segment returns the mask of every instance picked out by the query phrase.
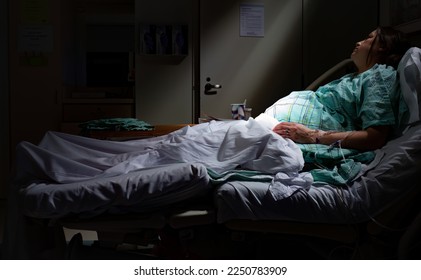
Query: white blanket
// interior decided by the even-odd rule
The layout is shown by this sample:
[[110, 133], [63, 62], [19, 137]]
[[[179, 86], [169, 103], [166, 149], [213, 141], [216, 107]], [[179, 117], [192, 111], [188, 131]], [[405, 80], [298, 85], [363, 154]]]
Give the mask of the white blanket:
[[281, 172], [288, 174], [296, 174], [303, 168], [304, 162], [300, 149], [291, 140], [283, 138], [253, 119], [247, 121], [212, 122], [184, 128], [173, 133], [160, 137], [122, 142], [107, 141], [94, 139], [54, 132], [48, 132], [38, 146], [24, 141], [17, 146], [17, 155], [19, 170], [17, 179], [20, 184], [27, 178], [37, 178], [41, 180], [59, 183], [67, 183], [78, 182], [90, 179], [116, 176], [143, 169], [182, 162], [201, 163], [215, 172], [223, 172], [240, 168], [258, 171], [268, 174], [274, 174]]

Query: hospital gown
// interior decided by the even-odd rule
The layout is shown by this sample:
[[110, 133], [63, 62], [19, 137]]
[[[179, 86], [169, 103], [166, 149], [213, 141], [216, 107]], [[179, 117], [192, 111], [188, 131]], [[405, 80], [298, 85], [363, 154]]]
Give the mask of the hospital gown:
[[[396, 70], [389, 66], [377, 64], [370, 69], [360, 74], [348, 74], [339, 79], [320, 87], [315, 91], [296, 91], [280, 99], [267, 109], [264, 113], [281, 122], [293, 122], [305, 125], [312, 129], [318, 129], [326, 131], [347, 131], [362, 130], [372, 126], [393, 126], [397, 132], [400, 126], [405, 123], [407, 112], [407, 107], [401, 94]], [[361, 163], [369, 163], [375, 155], [371, 152], [361, 153], [355, 150], [316, 144], [300, 144], [305, 161], [323, 167], [311, 170], [316, 181], [322, 181], [338, 185], [345, 184], [351, 179], [355, 177], [362, 168]]]
[[403, 120], [403, 116], [407, 109], [402, 97], [401, 97], [397, 74], [393, 68], [377, 64], [370, 69], [358, 75], [352, 74], [346, 75], [339, 79], [320, 87], [315, 91], [303, 91], [293, 92], [287, 96], [282, 98], [265, 110], [265, 113], [275, 118], [279, 121], [294, 122], [303, 124], [313, 129], [341, 131], [348, 131], [365, 129], [371, 126], [388, 125], [399, 125]]

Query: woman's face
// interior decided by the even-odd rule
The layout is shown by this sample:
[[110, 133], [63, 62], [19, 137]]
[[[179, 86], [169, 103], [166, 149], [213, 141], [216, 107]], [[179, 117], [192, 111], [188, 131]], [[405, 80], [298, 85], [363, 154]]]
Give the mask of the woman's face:
[[374, 65], [376, 61], [375, 56], [379, 48], [377, 46], [378, 44], [376, 38], [378, 32], [374, 31], [369, 34], [367, 38], [361, 41], [357, 42], [355, 47], [351, 55], [352, 59], [358, 68], [360, 72], [362, 72], [370, 68]]

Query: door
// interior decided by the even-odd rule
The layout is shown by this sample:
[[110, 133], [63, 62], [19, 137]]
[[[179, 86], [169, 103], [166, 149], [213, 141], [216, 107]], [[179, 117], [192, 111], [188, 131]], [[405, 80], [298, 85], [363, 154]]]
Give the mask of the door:
[[[200, 108], [201, 116], [208, 115], [223, 118], [231, 118], [230, 103], [241, 103], [247, 100], [247, 106], [252, 108], [252, 116], [256, 116], [272, 103], [292, 90], [301, 88], [302, 53], [301, 49], [302, 35], [302, 1], [292, 0], [267, 0], [250, 2], [235, 0], [216, 1], [210, 0], [200, 0]], [[240, 36], [240, 21], [254, 14], [248, 14], [245, 5], [258, 3], [256, 16], [258, 21], [263, 20], [264, 25], [257, 27], [264, 32], [263, 36]], [[208, 82], [213, 85], [221, 85], [220, 89], [212, 89], [210, 94], [205, 94], [205, 86]], [[253, 20], [244, 27], [252, 28]], [[240, 8], [247, 13], [240, 16]]]

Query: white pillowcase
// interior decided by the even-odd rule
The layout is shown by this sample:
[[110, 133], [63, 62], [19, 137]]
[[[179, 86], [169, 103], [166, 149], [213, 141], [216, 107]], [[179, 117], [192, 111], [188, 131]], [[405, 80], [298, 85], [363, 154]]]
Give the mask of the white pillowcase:
[[411, 47], [405, 54], [402, 58], [398, 66], [398, 70], [400, 77], [400, 83], [403, 97], [408, 107], [409, 111], [409, 119], [408, 124], [410, 124], [419, 121], [421, 118], [420, 114], [421, 112], [420, 106], [421, 96], [421, 49], [416, 47]]

